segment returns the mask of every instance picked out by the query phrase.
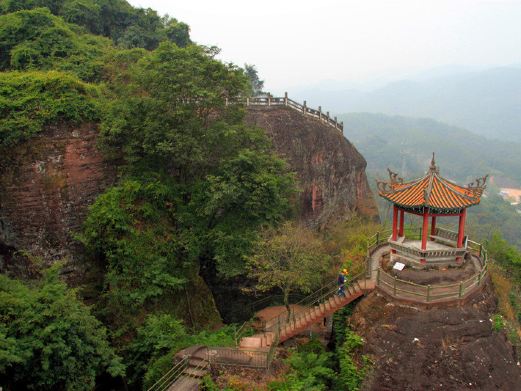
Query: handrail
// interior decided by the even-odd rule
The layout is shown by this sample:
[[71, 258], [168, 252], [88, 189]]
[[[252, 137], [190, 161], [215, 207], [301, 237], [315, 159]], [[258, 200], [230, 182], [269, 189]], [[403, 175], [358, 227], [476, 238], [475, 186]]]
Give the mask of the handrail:
[[[423, 297], [423, 302], [435, 302], [440, 299], [445, 299], [449, 297], [460, 299], [464, 297], [477, 286], [481, 285], [488, 271], [488, 253], [485, 247], [480, 243], [468, 239], [468, 249], [454, 249], [455, 251], [472, 252], [479, 259], [481, 266], [480, 270], [468, 278], [457, 283], [428, 285], [424, 285], [400, 279], [386, 272], [380, 267], [377, 268], [377, 276], [376, 285], [382, 287], [388, 287], [384, 290], [392, 290], [392, 295], [397, 297], [401, 296], [397, 292], [402, 292]], [[391, 230], [376, 233], [368, 239], [367, 252], [367, 262], [370, 264], [372, 254], [380, 244], [388, 243], [387, 237]], [[442, 230], [449, 234], [454, 232], [442, 227]], [[391, 247], [396, 246], [393, 242]]]
[[[302, 300], [298, 303], [294, 304], [298, 308], [290, 308], [289, 312], [286, 310], [276, 316], [269, 319], [264, 322], [264, 327], [265, 331], [270, 331], [274, 332], [279, 331], [281, 327], [291, 321], [295, 322], [300, 315], [306, 313], [307, 310], [335, 294], [338, 288], [337, 281], [336, 279], [328, 283]], [[353, 284], [366, 274], [365, 268], [359, 273], [351, 278], [350, 283]], [[276, 322], [272, 321], [276, 319]]]
[[179, 378], [182, 374], [188, 363], [189, 358], [185, 356], [182, 360], [177, 363], [166, 373], [151, 386], [147, 391], [161, 391], [165, 390]]
[[333, 127], [343, 133], [344, 126], [342, 121], [338, 121], [336, 117], [331, 118], [328, 112], [323, 113], [320, 106], [317, 110], [307, 107], [306, 101], [302, 104], [299, 103], [289, 98], [286, 91], [284, 97], [273, 97], [270, 95], [258, 97], [240, 97], [230, 100], [226, 98], [226, 105], [235, 104], [243, 104], [247, 106], [284, 106], [289, 107], [304, 114], [318, 119], [328, 125]]

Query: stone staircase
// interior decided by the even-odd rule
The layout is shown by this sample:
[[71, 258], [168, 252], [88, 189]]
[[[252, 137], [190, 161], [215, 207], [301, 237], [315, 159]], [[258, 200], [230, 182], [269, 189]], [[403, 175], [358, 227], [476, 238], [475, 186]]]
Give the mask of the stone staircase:
[[209, 373], [209, 364], [206, 359], [200, 358], [195, 355], [190, 357], [187, 362], [187, 364], [182, 373], [177, 380], [168, 387], [167, 391], [194, 391], [199, 390], [199, 386], [202, 379], [205, 375]]
[[310, 328], [313, 324], [322, 322], [324, 318], [328, 317], [341, 308], [365, 294], [365, 293], [374, 289], [375, 285], [374, 281], [370, 280], [363, 280], [361, 281], [355, 281], [350, 285], [345, 287], [345, 297], [338, 295], [336, 286], [335, 286], [318, 298], [312, 303], [304, 308], [293, 310], [289, 313], [285, 311], [273, 319], [267, 320], [264, 332], [248, 337], [243, 337], [240, 341], [239, 348], [252, 349], [256, 349], [270, 347], [275, 339], [279, 344], [297, 335]]

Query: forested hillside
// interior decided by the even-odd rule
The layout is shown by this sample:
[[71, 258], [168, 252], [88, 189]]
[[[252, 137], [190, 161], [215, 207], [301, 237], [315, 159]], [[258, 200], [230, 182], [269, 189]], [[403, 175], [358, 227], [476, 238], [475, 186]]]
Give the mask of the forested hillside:
[[[148, 385], [171, 365], [171, 351], [194, 343], [211, 340], [212, 334], [197, 334], [200, 330], [220, 324], [211, 295], [200, 299], [206, 304], [192, 320], [190, 334], [181, 322], [186, 313], [179, 294], [189, 287], [205, 287], [199, 276], [199, 268], [209, 268], [220, 278], [229, 278], [246, 272], [245, 261], [261, 228], [273, 226], [293, 215], [291, 200], [296, 190], [294, 178], [284, 161], [277, 157], [262, 130], [244, 125], [242, 108], [225, 106], [225, 99], [250, 94], [251, 84], [243, 69], [213, 59], [218, 50], [191, 43], [188, 25], [171, 18], [158, 16], [155, 11], [134, 8], [121, 0], [73, 1], [2, 1], [0, 7], [0, 152], [4, 158], [0, 167], [9, 168], [11, 151], [51, 128], [93, 123], [98, 129], [98, 147], [118, 170], [118, 181], [104, 192], [91, 207], [81, 232], [72, 233], [83, 246], [83, 260], [94, 279], [86, 281], [79, 291], [94, 305], [87, 308], [58, 278], [60, 266], [71, 267], [67, 258], [46, 272], [48, 261], [10, 248], [5, 259], [28, 262], [21, 283], [1, 276], [0, 340], [3, 347], [0, 362], [0, 383], [11, 389], [92, 389], [101, 378], [105, 387], [124, 380], [130, 388], [140, 389], [145, 378]], [[51, 177], [46, 186], [63, 186], [63, 178]], [[207, 288], [195, 288], [195, 295], [209, 295]], [[226, 345], [226, 330], [214, 338]], [[51, 340], [43, 337], [46, 329], [53, 329]], [[76, 329], [78, 335], [68, 332], [67, 325]]]
[[378, 88], [365, 91], [361, 90], [336, 88], [331, 86], [317, 87], [302, 94], [303, 98], [322, 103], [337, 113], [346, 113], [365, 112], [407, 116], [432, 118], [456, 126], [464, 128], [491, 139], [521, 142], [521, 114], [518, 108], [521, 101], [521, 67], [517, 66], [486, 69], [479, 71], [456, 71], [441, 75], [422, 78], [411, 77], [403, 80], [396, 80]]
[[[344, 120], [346, 137], [350, 138], [367, 159], [369, 176], [373, 178], [385, 178], [388, 167], [406, 178], [414, 178], [423, 175], [429, 164], [432, 152], [436, 152], [436, 160], [443, 175], [460, 183], [466, 184], [481, 176], [488, 174], [519, 187], [521, 183], [521, 144], [490, 140], [463, 129], [450, 126], [434, 120], [364, 113], [353, 113], [340, 116]], [[470, 209], [469, 214], [470, 221], [469, 230], [481, 239], [490, 238], [493, 232], [500, 231], [510, 242], [521, 248], [521, 216], [516, 209], [497, 195], [499, 189], [489, 182], [489, 190], [481, 205]], [[383, 218], [388, 218], [388, 205], [380, 200], [380, 211]]]
[[[284, 288], [284, 292], [306, 294], [318, 288], [339, 267], [350, 250], [360, 266], [364, 257], [361, 249], [367, 231], [341, 246], [328, 239], [331, 235], [344, 239], [347, 226], [339, 224], [327, 235], [296, 224], [300, 190], [307, 190], [311, 197], [301, 197], [317, 215], [325, 204], [328, 214], [355, 217], [357, 203], [374, 213], [374, 203], [367, 189], [364, 158], [344, 140], [335, 128], [330, 138], [340, 152], [323, 151], [321, 145], [309, 152], [299, 139], [296, 144], [313, 189], [299, 189], [296, 176], [282, 158], [263, 129], [248, 124], [243, 107], [225, 104], [229, 100], [254, 94], [261, 84], [254, 67], [241, 68], [215, 59], [219, 49], [192, 43], [187, 24], [149, 9], [138, 9], [121, 0], [18, 1], [2, 0], [0, 4], [0, 180], [3, 189], [0, 198], [0, 385], [8, 390], [29, 389], [47, 390], [146, 389], [172, 367], [174, 353], [190, 345], [225, 346], [236, 343], [233, 324], [224, 326], [211, 289], [213, 283], [228, 287], [235, 298], [256, 284], [270, 294]], [[306, 260], [306, 271], [300, 263], [280, 264], [299, 279], [282, 288], [260, 272], [256, 254], [267, 248], [284, 249], [298, 243], [298, 256]], [[330, 128], [310, 120], [305, 129], [311, 140]], [[327, 178], [315, 184], [315, 173], [336, 175], [339, 182], [329, 189]], [[225, 297], [224, 305], [239, 307], [243, 317], [251, 315], [248, 308]], [[270, 252], [261, 260], [276, 265], [280, 259]], [[295, 128], [301, 113], [290, 112]], [[328, 167], [332, 161], [344, 164], [340, 167]], [[345, 210], [336, 213], [340, 199]], [[357, 230], [363, 220], [355, 220]]]

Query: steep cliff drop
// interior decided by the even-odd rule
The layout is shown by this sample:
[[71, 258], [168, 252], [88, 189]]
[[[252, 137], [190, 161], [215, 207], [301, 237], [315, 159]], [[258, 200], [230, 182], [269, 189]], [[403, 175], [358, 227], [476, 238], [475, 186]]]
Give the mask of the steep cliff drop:
[[[79, 127], [57, 126], [51, 127], [41, 134], [9, 151], [0, 163], [0, 240], [1, 248], [15, 250], [23, 250], [43, 259], [49, 263], [55, 260], [66, 258], [74, 252], [75, 242], [71, 234], [79, 230], [86, 215], [88, 207], [102, 191], [115, 181], [115, 167], [104, 160], [96, 145], [97, 128], [95, 124], [85, 124]], [[4, 251], [0, 253], [2, 269], [19, 267], [10, 263], [14, 251]], [[68, 268], [75, 266], [69, 263]]]
[[246, 118], [247, 122], [265, 130], [272, 140], [276, 150], [290, 165], [297, 175], [301, 192], [300, 197], [300, 216], [305, 223], [314, 227], [321, 227], [335, 220], [348, 219], [355, 213], [374, 220], [378, 218], [377, 208], [365, 174], [366, 162], [364, 158], [339, 130], [315, 119], [304, 115], [291, 108], [282, 106], [248, 106]]

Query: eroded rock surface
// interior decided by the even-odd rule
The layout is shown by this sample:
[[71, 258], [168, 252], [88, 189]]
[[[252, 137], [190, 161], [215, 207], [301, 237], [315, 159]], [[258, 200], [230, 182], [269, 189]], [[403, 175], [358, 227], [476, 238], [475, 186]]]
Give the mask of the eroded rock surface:
[[348, 219], [355, 213], [374, 219], [378, 216], [377, 208], [365, 174], [366, 162], [363, 157], [341, 132], [314, 119], [303, 115], [292, 109], [283, 106], [261, 107], [250, 106], [247, 110], [247, 122], [264, 129], [271, 138], [278, 153], [287, 160], [291, 167], [297, 174], [300, 186], [300, 213], [303, 220], [311, 226], [322, 226], [334, 220]]
[[68, 257], [76, 244], [72, 235], [79, 230], [87, 212], [88, 206], [93, 203], [97, 195], [115, 181], [115, 166], [105, 161], [96, 147], [97, 128], [93, 123], [74, 128], [65, 126], [53, 127], [8, 152], [7, 156], [3, 156], [0, 165], [0, 243], [4, 250], [2, 253], [4, 266], [8, 268], [11, 257], [9, 249], [25, 250], [48, 261]]
[[488, 287], [462, 306], [447, 307], [443, 306], [427, 309], [390, 301], [376, 292], [360, 302], [351, 318], [352, 327], [366, 340], [364, 351], [373, 358], [374, 370], [367, 380], [364, 390], [390, 390], [521, 390], [521, 369], [517, 363], [518, 359], [511, 345], [503, 332], [494, 331], [490, 319], [496, 308], [495, 298]]

